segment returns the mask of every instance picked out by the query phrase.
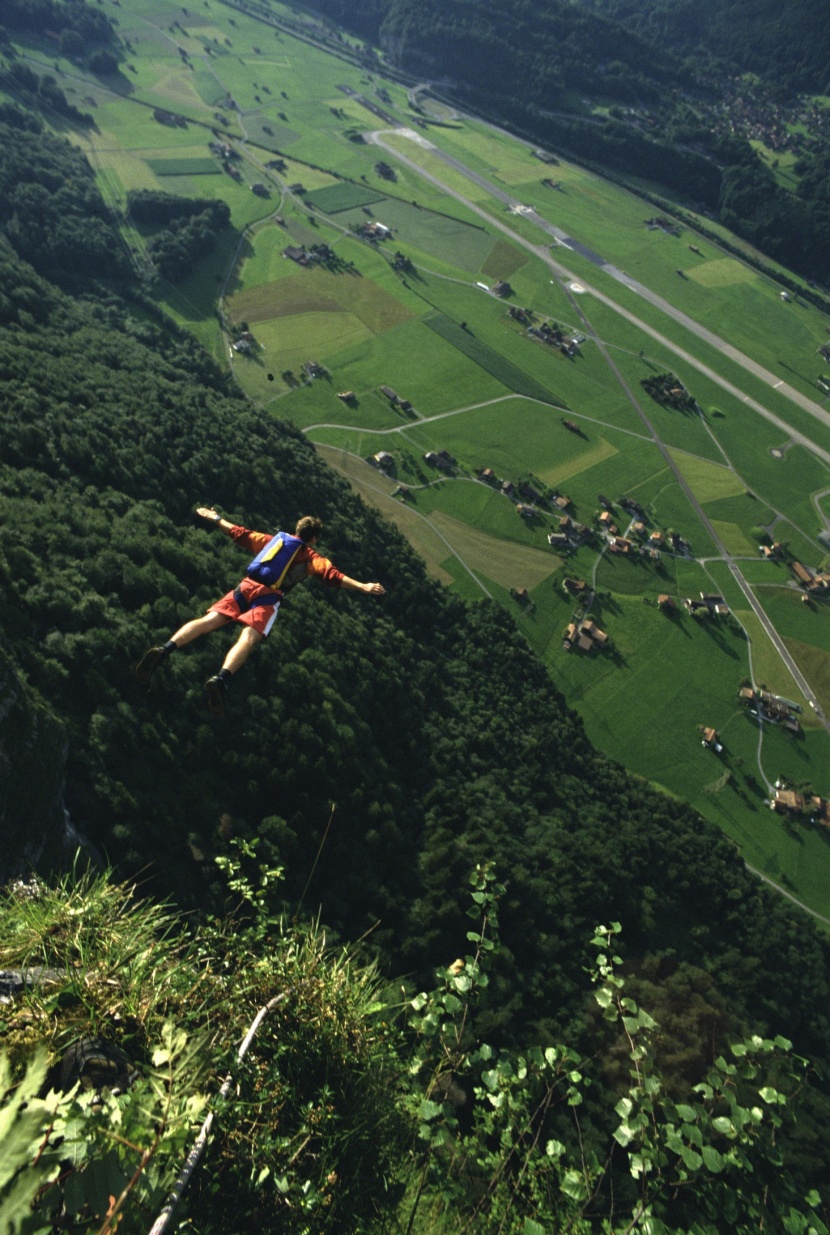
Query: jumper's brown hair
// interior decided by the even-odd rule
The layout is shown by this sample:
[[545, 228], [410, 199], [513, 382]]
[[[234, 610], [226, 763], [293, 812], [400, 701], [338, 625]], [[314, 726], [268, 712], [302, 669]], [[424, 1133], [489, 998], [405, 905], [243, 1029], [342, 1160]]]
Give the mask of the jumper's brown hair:
[[301, 539], [304, 543], [308, 544], [315, 538], [321, 535], [323, 528], [323, 524], [321, 520], [314, 516], [304, 516], [298, 520], [295, 530], [295, 535]]

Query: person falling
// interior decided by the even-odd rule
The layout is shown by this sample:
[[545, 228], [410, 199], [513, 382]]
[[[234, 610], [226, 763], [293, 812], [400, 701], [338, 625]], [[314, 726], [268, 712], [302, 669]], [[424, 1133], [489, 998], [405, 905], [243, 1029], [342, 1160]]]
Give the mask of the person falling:
[[375, 596], [385, 595], [385, 589], [379, 582], [365, 583], [346, 576], [315, 550], [323, 525], [317, 517], [309, 516], [300, 517], [293, 534], [280, 531], [273, 535], [253, 531], [227, 521], [213, 508], [199, 507], [196, 514], [220, 529], [236, 543], [255, 555], [240, 583], [212, 606], [204, 616], [187, 622], [162, 645], [149, 648], [133, 671], [139, 683], [148, 686], [154, 673], [173, 652], [202, 636], [236, 621], [242, 627], [238, 639], [226, 656], [221, 670], [205, 683], [208, 707], [214, 715], [223, 715], [228, 687], [233, 677], [245, 663], [255, 646], [268, 636], [274, 624], [281, 601], [296, 584], [313, 575], [328, 585]]

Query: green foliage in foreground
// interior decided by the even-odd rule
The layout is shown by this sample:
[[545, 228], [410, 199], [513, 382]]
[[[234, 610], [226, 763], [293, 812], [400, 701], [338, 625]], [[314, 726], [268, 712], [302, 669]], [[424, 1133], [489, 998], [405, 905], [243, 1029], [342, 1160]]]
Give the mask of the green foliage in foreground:
[[[404, 1003], [402, 1024], [394, 1028], [374, 973], [341, 951], [328, 950], [318, 928], [289, 926], [269, 911], [270, 888], [281, 873], [257, 862], [254, 848], [242, 845], [240, 856], [223, 863], [237, 909], [192, 931], [103, 878], [11, 892], [0, 907], [4, 960], [48, 959], [55, 972], [14, 1006], [4, 1032], [12, 1047], [0, 1057], [0, 1222], [5, 1235], [36, 1235], [56, 1230], [143, 1231], [163, 1204], [219, 1076], [231, 1068], [221, 1094], [212, 1102], [213, 1140], [186, 1196], [189, 1212], [173, 1209], [170, 1229], [229, 1234], [254, 1229], [300, 1235], [328, 1232], [483, 1232], [494, 1235], [713, 1235], [717, 1234], [827, 1235], [817, 1191], [798, 1199], [775, 1142], [790, 1118], [806, 1068], [785, 1039], [753, 1037], [717, 1059], [682, 1102], [668, 1097], [655, 1053], [657, 1024], [627, 993], [614, 947], [619, 924], [597, 929], [592, 983], [613, 1046], [627, 1057], [629, 1073], [608, 1145], [599, 1153], [585, 1146], [578, 1122], [592, 1064], [564, 1045], [501, 1052], [478, 1039], [473, 1015], [498, 943], [498, 904], [505, 892], [486, 865], [472, 875], [470, 953], [438, 973], [436, 986]], [[101, 1029], [104, 1017], [139, 1063], [140, 1079], [124, 1094], [47, 1090], [47, 1048], [25, 1042], [50, 1035], [53, 1054], [59, 1039]], [[229, 1053], [256, 1005], [275, 1005], [243, 1062], [229, 1062]], [[472, 1113], [459, 1118], [459, 1095], [472, 1095]], [[75, 1005], [68, 996], [73, 985], [86, 993]]]

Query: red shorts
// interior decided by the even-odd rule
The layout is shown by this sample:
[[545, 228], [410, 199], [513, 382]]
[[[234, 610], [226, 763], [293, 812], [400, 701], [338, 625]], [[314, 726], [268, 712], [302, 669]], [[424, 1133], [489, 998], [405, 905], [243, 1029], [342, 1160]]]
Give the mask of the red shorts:
[[[268, 635], [276, 619], [279, 603], [255, 604], [248, 609], [244, 607], [246, 603], [250, 605], [257, 597], [274, 595], [269, 589], [249, 579], [245, 579], [234, 589], [209, 608], [208, 612], [217, 612], [235, 621], [250, 626], [264, 637]], [[237, 597], [240, 593], [243, 601], [241, 607]]]

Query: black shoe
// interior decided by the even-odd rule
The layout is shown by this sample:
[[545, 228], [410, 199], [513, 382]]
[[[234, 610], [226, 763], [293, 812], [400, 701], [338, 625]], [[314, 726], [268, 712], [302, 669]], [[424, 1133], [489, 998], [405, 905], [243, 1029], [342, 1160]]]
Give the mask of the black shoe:
[[207, 699], [208, 709], [213, 716], [223, 716], [225, 711], [225, 701], [227, 690], [227, 684], [224, 679], [217, 675], [208, 679], [204, 687]]
[[137, 681], [142, 685], [149, 685], [154, 672], [166, 657], [168, 653], [165, 647], [160, 646], [150, 648], [135, 667], [134, 672]]

